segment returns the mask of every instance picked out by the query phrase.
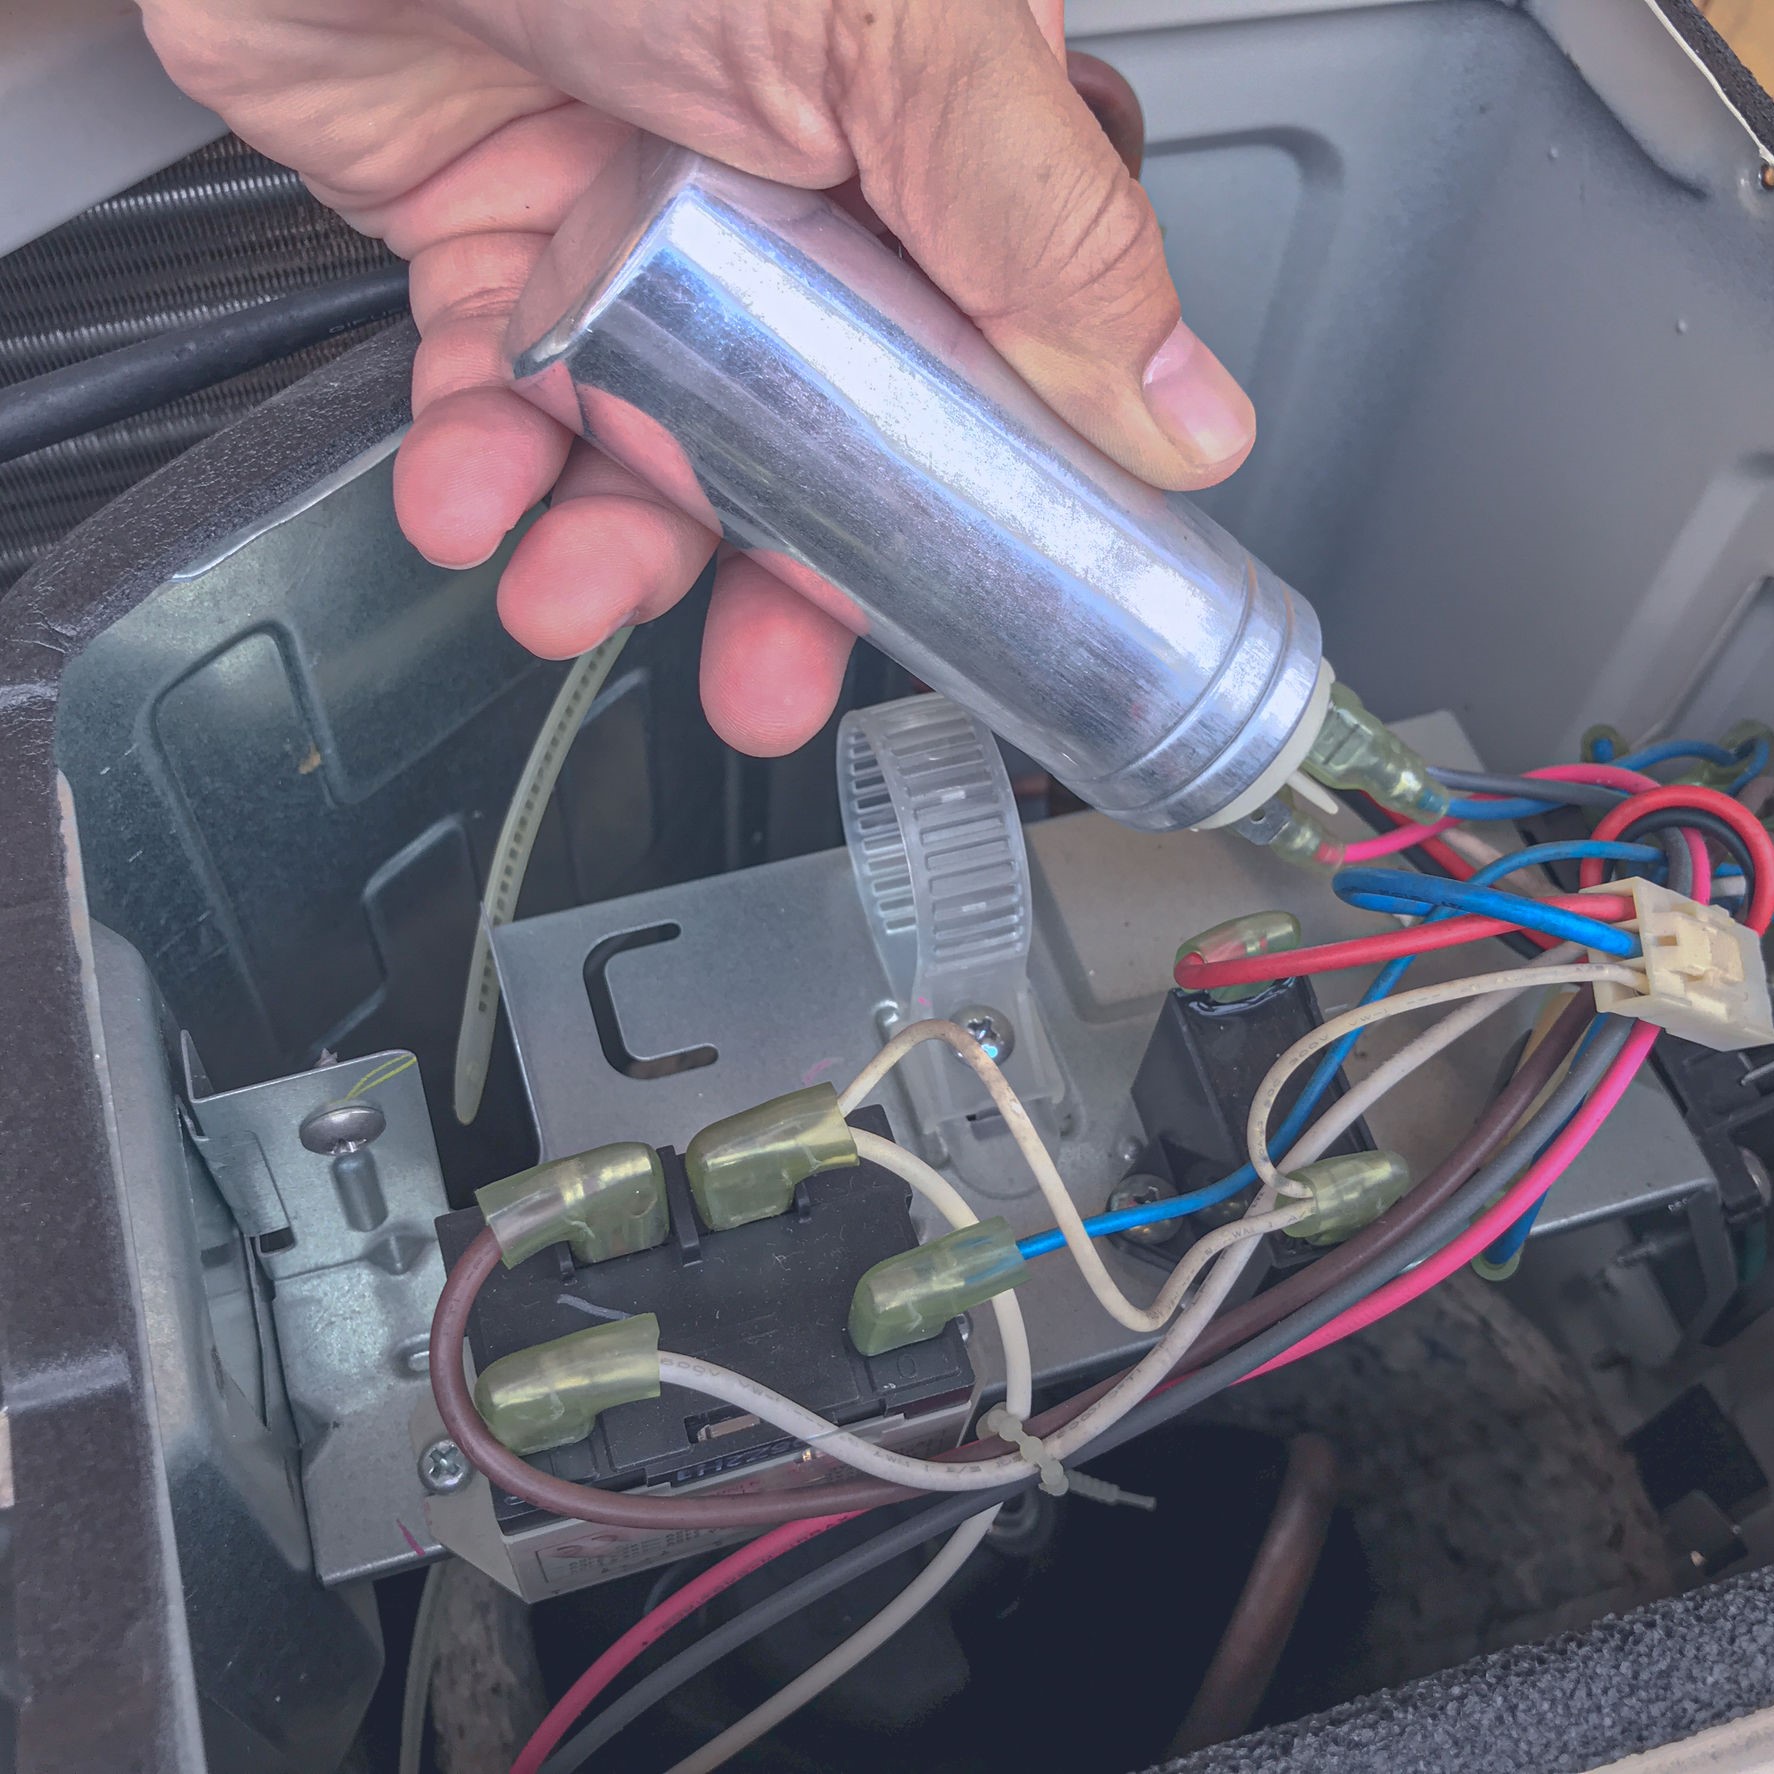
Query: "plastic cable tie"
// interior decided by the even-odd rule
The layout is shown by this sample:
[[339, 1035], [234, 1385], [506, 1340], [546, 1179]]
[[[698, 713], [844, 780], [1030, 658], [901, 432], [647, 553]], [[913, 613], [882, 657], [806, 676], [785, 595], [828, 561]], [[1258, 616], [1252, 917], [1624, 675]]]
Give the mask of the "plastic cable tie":
[[1132, 1507], [1154, 1513], [1158, 1506], [1158, 1499], [1151, 1495], [1129, 1491], [1110, 1482], [1079, 1471], [1068, 1473], [1071, 1494], [1087, 1500], [1111, 1506], [1120, 1505]]
[[1043, 1441], [1027, 1432], [1022, 1419], [1000, 1404], [988, 1412], [981, 1422], [981, 1429], [1014, 1444], [1021, 1458], [1038, 1470], [1041, 1489], [1050, 1496], [1064, 1496], [1070, 1487], [1070, 1477], [1060, 1461], [1049, 1454]]

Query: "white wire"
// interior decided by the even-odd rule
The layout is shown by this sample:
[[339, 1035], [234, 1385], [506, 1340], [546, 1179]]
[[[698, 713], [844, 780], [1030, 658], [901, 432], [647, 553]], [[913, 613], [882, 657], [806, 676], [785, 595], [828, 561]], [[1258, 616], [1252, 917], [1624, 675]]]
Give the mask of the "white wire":
[[950, 1181], [914, 1153], [890, 1140], [860, 1128], [852, 1128], [851, 1132], [858, 1155], [862, 1160], [893, 1172], [933, 1206], [952, 1228], [958, 1229], [979, 1223], [975, 1211]]
[[[980, 1462], [940, 1462], [900, 1453], [835, 1426], [822, 1416], [753, 1379], [697, 1357], [661, 1350], [659, 1356], [661, 1382], [681, 1386], [731, 1405], [863, 1473], [891, 1483], [928, 1491], [963, 1492], [987, 1489], [1028, 1474], [1029, 1464], [1016, 1455]], [[1285, 1229], [1314, 1210], [1311, 1202], [1290, 1202], [1276, 1209], [1272, 1193], [1262, 1208], [1204, 1235], [1189, 1251], [1168, 1281], [1154, 1310], [1155, 1328], [1165, 1322], [1203, 1267], [1234, 1244], [1250, 1244], [1268, 1232]], [[1063, 1458], [1090, 1439], [1073, 1425], [1056, 1433], [1045, 1445], [1054, 1458]], [[1007, 1406], [1019, 1418], [1029, 1415], [1028, 1388], [1019, 1386], [1020, 1399], [1007, 1388]], [[1113, 1396], [1122, 1399], [1117, 1416], [1144, 1396], [1143, 1388], [1123, 1398], [1119, 1386]], [[1197, 1313], [1190, 1321], [1199, 1327], [1212, 1312]]]
[[[947, 1179], [916, 1155], [888, 1140], [863, 1129], [852, 1129], [859, 1157], [897, 1174], [929, 1202], [956, 1230], [979, 1223], [974, 1210]], [[1032, 1412], [1032, 1361], [1024, 1316], [1014, 1290], [1006, 1290], [989, 1301], [996, 1320], [1005, 1364], [1005, 1406], [1020, 1419]]]
[[[1219, 1310], [1230, 1291], [1259, 1248], [1259, 1239], [1247, 1238], [1227, 1249], [1210, 1269], [1194, 1299], [1179, 1313], [1156, 1343], [1111, 1390], [1044, 1441], [1050, 1456], [1064, 1460], [1079, 1452], [1128, 1413], [1177, 1366]], [[1266, 1216], [1276, 1207], [1277, 1197], [1274, 1188], [1266, 1184], [1258, 1191], [1240, 1225]]]
[[862, 1628], [752, 1712], [672, 1768], [669, 1774], [708, 1774], [760, 1738], [865, 1659], [901, 1629], [946, 1586], [985, 1537], [998, 1512], [995, 1507], [970, 1518], [957, 1528], [922, 1573]]
[[[1179, 1298], [1203, 1263], [1213, 1262], [1196, 1298], [1153, 1348], [1114, 1389], [1046, 1441], [1046, 1451], [1056, 1459], [1077, 1451], [1135, 1406], [1174, 1367], [1215, 1314], [1257, 1248], [1261, 1230], [1272, 1229], [1268, 1222], [1290, 1223], [1310, 1209], [1304, 1203], [1276, 1211], [1274, 1190], [1264, 1187], [1243, 1219], [1201, 1238], [1184, 1260], [1191, 1270], [1176, 1290]], [[923, 1574], [864, 1627], [758, 1708], [670, 1770], [668, 1774], [708, 1774], [786, 1719], [881, 1646], [942, 1590], [983, 1539], [998, 1511], [994, 1508], [961, 1524]], [[1026, 1473], [1026, 1463], [1014, 1457], [976, 1463], [994, 1485]], [[865, 1097], [898, 1059], [896, 1054], [857, 1081]], [[668, 1358], [662, 1354], [662, 1379]]]
[[[1259, 1247], [1252, 1237], [1229, 1247], [1211, 1267], [1196, 1295], [1151, 1350], [1110, 1391], [1046, 1441], [1047, 1451], [1057, 1458], [1069, 1458], [1117, 1422], [1177, 1366], [1217, 1312]], [[1348, 1124], [1338, 1119], [1346, 1110], [1351, 1121], [1433, 1051], [1406, 1049], [1348, 1093], [1281, 1158], [1281, 1169], [1292, 1172], [1320, 1156]], [[1242, 1219], [1221, 1231], [1251, 1226], [1276, 1214], [1277, 1191], [1266, 1181]], [[1560, 952], [1551, 950], [1530, 969], [1535, 984], [1559, 983], [1551, 976]], [[1444, 1045], [1464, 1031], [1455, 1012], [1426, 1033]], [[1278, 1210], [1288, 1218], [1302, 1217], [1299, 1210]]]
[[574, 662], [562, 682], [525, 763], [495, 846], [471, 958], [456, 1054], [453, 1094], [454, 1113], [463, 1126], [472, 1123], [480, 1107], [496, 1027], [500, 988], [491, 948], [491, 931], [513, 918], [542, 817], [586, 714], [599, 695], [633, 631], [624, 627]]
[[840, 1096], [840, 1108], [848, 1115], [877, 1088], [883, 1078], [911, 1049], [928, 1040], [941, 1040], [980, 1078], [1024, 1159], [1028, 1162], [1048, 1209], [1088, 1287], [1105, 1310], [1122, 1326], [1145, 1335], [1157, 1328], [1148, 1309], [1134, 1305], [1117, 1284], [1091, 1240], [1072, 1197], [1019, 1098], [979, 1042], [952, 1021], [932, 1019], [911, 1024], [889, 1041]]
[[[706, 1774], [763, 1736], [879, 1648], [940, 1592], [983, 1539], [999, 1511], [994, 1507], [962, 1523], [923, 1572], [898, 1597], [848, 1639], [763, 1704], [677, 1765], [672, 1774]], [[854, 1132], [859, 1157], [899, 1175], [956, 1229], [977, 1223], [977, 1214], [949, 1181], [916, 1155], [860, 1128]], [[991, 1299], [1004, 1352], [1006, 1408], [1021, 1420], [1032, 1412], [1032, 1367], [1025, 1322], [1013, 1290]]]
[[1267, 1072], [1253, 1099], [1247, 1123], [1247, 1157], [1260, 1178], [1281, 1194], [1297, 1193], [1298, 1185], [1289, 1186], [1267, 1152], [1268, 1125], [1277, 1100], [1291, 1075], [1315, 1054], [1347, 1034], [1388, 1018], [1473, 997], [1553, 985], [1609, 982], [1638, 986], [1640, 978], [1621, 965], [1575, 963], [1556, 966], [1523, 967], [1423, 987], [1370, 1004], [1358, 1005], [1330, 1019], [1290, 1046]]
[[445, 1563], [441, 1561], [428, 1568], [420, 1596], [405, 1675], [398, 1754], [398, 1774], [420, 1774], [425, 1723], [431, 1679], [438, 1655]]
[[[1305, 1202], [1278, 1208], [1274, 1180], [1265, 1180], [1244, 1217], [1199, 1239], [1168, 1282], [1152, 1312], [1179, 1301], [1204, 1266], [1211, 1265], [1196, 1297], [1116, 1387], [1045, 1441], [1049, 1456], [1060, 1460], [1086, 1446], [1139, 1402], [1172, 1371], [1217, 1312], [1255, 1252], [1261, 1233], [1290, 1224], [1311, 1209]], [[736, 1753], [755, 1742], [879, 1648], [942, 1589], [984, 1537], [996, 1513], [993, 1509], [961, 1525], [925, 1571], [865, 1627], [766, 1702], [671, 1770], [669, 1774], [710, 1774]], [[1535, 987], [1617, 975], [1621, 969], [1557, 967], [1557, 950], [1532, 967], [1483, 980], [1451, 982], [1458, 990], [1425, 989], [1358, 1010], [1407, 1009], [1471, 997], [1475, 1008], [1447, 1016], [1344, 1097], [1281, 1160], [1290, 1170], [1312, 1161], [1374, 1100], [1501, 1005], [1484, 1002], [1491, 992], [1513, 994]], [[911, 1026], [881, 1051], [841, 1098], [846, 1114], [871, 1093], [906, 1051], [923, 1039], [942, 1038], [965, 1059], [967, 1038], [957, 1027], [925, 1024]], [[864, 1134], [857, 1140], [861, 1155], [892, 1168], [941, 1210], [966, 1204], [938, 1173], [902, 1149]], [[1303, 1060], [1347, 1031], [1383, 1019], [1346, 1013], [1329, 1035], [1297, 1055], [1280, 1075], [1274, 1094]], [[976, 1463], [972, 1469], [995, 1485], [1025, 1466], [1018, 1458]], [[661, 1353], [662, 1378], [681, 1360]], [[747, 1407], [769, 1421], [777, 1421], [753, 1402]], [[817, 1437], [829, 1449], [843, 1435]], [[1265, 1132], [1273, 1097], [1255, 1137]], [[975, 1065], [990, 1091], [992, 1079]], [[1018, 1122], [1005, 1114], [1014, 1136]]]
[[1030, 1467], [1019, 1458], [1002, 1461], [940, 1463], [900, 1453], [838, 1428], [813, 1411], [748, 1377], [702, 1359], [662, 1349], [659, 1353], [660, 1380], [726, 1402], [866, 1475], [911, 1488], [959, 1492], [983, 1490], [1029, 1474]]
[[1257, 1213], [1254, 1207], [1241, 1218], [1218, 1227], [1200, 1236], [1177, 1264], [1147, 1314], [1149, 1332], [1161, 1331], [1171, 1320], [1187, 1291], [1212, 1258], [1247, 1240], [1255, 1241], [1271, 1232], [1282, 1231], [1315, 1211], [1312, 1201], [1289, 1202]]
[[[1519, 992], [1502, 992], [1492, 997], [1473, 998], [1436, 1022], [1329, 1106], [1301, 1137], [1283, 1161], [1285, 1175], [1315, 1161], [1376, 1102], [1435, 1055], [1515, 1000]], [[1530, 964], [1533, 969], [1559, 965], [1584, 952], [1578, 944], [1560, 944]]]

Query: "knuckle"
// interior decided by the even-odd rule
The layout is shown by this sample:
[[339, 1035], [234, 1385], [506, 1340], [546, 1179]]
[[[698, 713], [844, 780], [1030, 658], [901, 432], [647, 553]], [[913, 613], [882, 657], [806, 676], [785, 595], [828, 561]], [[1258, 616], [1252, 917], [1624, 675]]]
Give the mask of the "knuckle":
[[1146, 319], [1156, 308], [1174, 311], [1174, 296], [1165, 266], [1161, 232], [1152, 205], [1124, 171], [1118, 171], [1115, 179], [1058, 207], [1042, 245], [1037, 271], [1050, 311], [1086, 310], [1094, 324], [1111, 324]]

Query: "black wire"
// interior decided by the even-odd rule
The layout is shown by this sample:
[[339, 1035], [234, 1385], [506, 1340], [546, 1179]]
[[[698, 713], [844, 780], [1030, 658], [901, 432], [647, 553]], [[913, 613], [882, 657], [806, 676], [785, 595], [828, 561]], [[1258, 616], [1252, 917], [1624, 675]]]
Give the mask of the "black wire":
[[[1346, 803], [1376, 834], [1388, 835], [1398, 828], [1362, 795], [1352, 795]], [[1536, 959], [1544, 951], [1519, 931], [1505, 931], [1494, 938], [1525, 959]], [[1451, 872], [1437, 863], [1431, 854], [1419, 847], [1413, 847], [1407, 854], [1413, 866], [1420, 872], [1444, 879], [1458, 879]]]
[[1736, 910], [1739, 919], [1747, 919], [1749, 905], [1756, 893], [1758, 881], [1753, 854], [1738, 833], [1718, 815], [1700, 808], [1674, 807], [1648, 813], [1624, 828], [1620, 836], [1623, 842], [1666, 830], [1685, 829], [1701, 832], [1716, 841], [1743, 871], [1746, 891]]
[[[1364, 1272], [1358, 1272], [1241, 1346], [1142, 1402], [1092, 1443], [1079, 1460], [1083, 1464], [1179, 1417], [1290, 1348], [1387, 1281], [1457, 1236], [1533, 1159], [1595, 1087], [1624, 1046], [1633, 1025], [1625, 1018], [1603, 1017], [1600, 1029], [1573, 1063], [1565, 1079], [1527, 1123], [1444, 1206]], [[1032, 1478], [984, 1492], [960, 1493], [932, 1503], [899, 1505], [905, 1512], [888, 1530], [844, 1551], [717, 1626], [617, 1697], [543, 1762], [541, 1774], [572, 1774], [628, 1724], [715, 1662], [830, 1593], [1034, 1483]]]
[[1608, 808], [1626, 799], [1626, 792], [1599, 785], [1488, 773], [1435, 768], [1428, 772], [1437, 783], [1463, 792], [1527, 798], [1545, 802], [1550, 806], [1569, 805]]
[[401, 264], [349, 278], [334, 280], [185, 327], [0, 388], [0, 463], [144, 412], [290, 354], [336, 334], [406, 308], [408, 267]]

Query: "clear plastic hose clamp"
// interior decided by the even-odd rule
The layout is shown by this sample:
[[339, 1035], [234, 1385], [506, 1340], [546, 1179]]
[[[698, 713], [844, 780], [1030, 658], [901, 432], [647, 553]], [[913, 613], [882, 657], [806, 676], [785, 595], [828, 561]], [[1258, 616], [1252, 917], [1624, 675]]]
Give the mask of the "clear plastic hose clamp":
[[[971, 1028], [999, 1063], [1025, 1104], [1053, 1100], [1061, 1093], [1060, 1075], [1027, 979], [1033, 910], [1028, 865], [1015, 799], [994, 735], [982, 723], [942, 696], [926, 695], [850, 712], [841, 721], [838, 740], [839, 794], [848, 848], [863, 908], [894, 999], [893, 1027], [931, 1017], [951, 1019]], [[910, 1054], [901, 1070], [922, 1130], [929, 1135], [988, 1106], [989, 1099], [975, 1075], [934, 1043]]]

